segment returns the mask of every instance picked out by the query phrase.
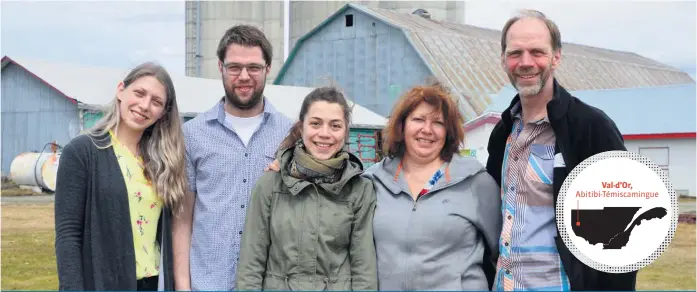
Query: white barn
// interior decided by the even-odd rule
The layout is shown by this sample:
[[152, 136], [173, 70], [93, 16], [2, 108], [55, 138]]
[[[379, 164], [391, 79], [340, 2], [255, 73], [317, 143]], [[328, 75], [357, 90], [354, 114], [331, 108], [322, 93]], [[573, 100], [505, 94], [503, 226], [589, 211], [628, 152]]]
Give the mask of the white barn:
[[[581, 91], [570, 92], [583, 101], [604, 111], [616, 124], [623, 135], [627, 150], [638, 153], [649, 158], [667, 172], [677, 194], [685, 196], [696, 196], [696, 131], [696, 84], [687, 84], [637, 88]], [[465, 124], [465, 151], [476, 158], [485, 164], [488, 157], [486, 147], [493, 127], [500, 119], [501, 112], [507, 108], [516, 93], [512, 86], [506, 85], [501, 92], [492, 98], [494, 102], [483, 114]]]

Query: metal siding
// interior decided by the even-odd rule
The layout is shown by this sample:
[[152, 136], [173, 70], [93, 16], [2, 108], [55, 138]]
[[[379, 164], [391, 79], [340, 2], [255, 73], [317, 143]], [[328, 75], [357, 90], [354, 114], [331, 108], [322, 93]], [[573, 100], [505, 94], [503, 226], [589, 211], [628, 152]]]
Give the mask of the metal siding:
[[[482, 113], [491, 102], [489, 96], [498, 92], [508, 80], [500, 66], [500, 31], [428, 19], [415, 15], [352, 4], [366, 13], [385, 21], [390, 25], [401, 28], [427, 64], [441, 81], [451, 84], [463, 100], [467, 101], [463, 108], [465, 117], [471, 119]], [[559, 81], [569, 90], [586, 90], [639, 87], [691, 83], [695, 83], [687, 74], [671, 67], [633, 53], [597, 48], [577, 44], [563, 43], [562, 64], [555, 74]], [[461, 44], [464, 48], [458, 49]]]
[[[305, 86], [316, 86], [328, 84], [320, 77], [330, 77], [346, 94], [349, 99], [383, 116], [388, 116], [397, 97], [407, 89], [424, 81], [430, 74], [428, 69], [421, 61], [417, 53], [413, 50], [402, 32], [386, 25], [377, 19], [354, 9], [348, 9], [321, 30], [301, 43], [296, 56], [292, 62], [287, 64], [288, 68], [279, 83], [284, 85]], [[344, 18], [346, 14], [354, 14], [354, 26], [345, 28]]]
[[78, 107], [60, 94], [16, 65], [10, 64], [2, 70], [2, 162], [2, 174], [7, 176], [12, 161], [19, 153], [30, 151], [41, 151], [47, 143], [55, 140], [61, 145], [65, 145], [75, 136], [79, 133]]

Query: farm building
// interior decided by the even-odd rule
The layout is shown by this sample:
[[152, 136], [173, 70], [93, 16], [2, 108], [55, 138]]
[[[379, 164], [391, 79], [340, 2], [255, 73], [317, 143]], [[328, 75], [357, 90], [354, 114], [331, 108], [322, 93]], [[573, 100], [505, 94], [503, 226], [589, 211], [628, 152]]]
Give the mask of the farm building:
[[[21, 153], [47, 151], [44, 147], [50, 142], [56, 141], [58, 145], [64, 145], [84, 130], [92, 126], [101, 116], [101, 108], [113, 99], [117, 85], [128, 73], [129, 69], [92, 67], [75, 64], [16, 58], [5, 56], [2, 61], [2, 176], [8, 175], [12, 160]], [[207, 110], [225, 95], [221, 80], [172, 75], [180, 111], [185, 121]], [[361, 156], [368, 166], [380, 156], [376, 149], [379, 145], [378, 132], [385, 124], [385, 118], [374, 113], [359, 105], [353, 105], [353, 121], [348, 149]], [[314, 88], [308, 87], [282, 86], [266, 84], [265, 95], [278, 111], [293, 120], [297, 119], [303, 99]]]
[[[668, 174], [677, 194], [695, 196], [697, 191], [695, 186], [696, 166], [696, 138], [697, 125], [695, 110], [697, 106], [695, 82], [690, 84], [670, 85], [640, 88], [576, 91], [569, 92], [586, 103], [602, 110], [614, 121], [622, 134], [628, 151], [635, 152], [650, 159], [659, 166]], [[467, 152], [476, 157], [484, 164], [488, 156], [486, 148], [490, 134], [494, 126], [500, 119], [500, 114], [509, 106], [512, 98], [518, 93], [508, 84], [494, 98], [494, 103], [480, 116], [465, 124], [466, 132], [465, 146]]]
[[[408, 89], [433, 76], [450, 87], [460, 101], [461, 109], [467, 121], [479, 116], [491, 103], [490, 95], [498, 93], [508, 80], [500, 64], [500, 31], [432, 19], [427, 12], [418, 9], [411, 15], [390, 10], [370, 7], [348, 3], [297, 41], [295, 46], [275, 79], [273, 84], [300, 86], [313, 86], [318, 77], [331, 76], [358, 103], [383, 116], [388, 116], [398, 96]], [[656, 86], [694, 82], [687, 73], [633, 53], [616, 51], [568, 43], [563, 43], [561, 65], [556, 74], [560, 83], [570, 90], [591, 90]]]

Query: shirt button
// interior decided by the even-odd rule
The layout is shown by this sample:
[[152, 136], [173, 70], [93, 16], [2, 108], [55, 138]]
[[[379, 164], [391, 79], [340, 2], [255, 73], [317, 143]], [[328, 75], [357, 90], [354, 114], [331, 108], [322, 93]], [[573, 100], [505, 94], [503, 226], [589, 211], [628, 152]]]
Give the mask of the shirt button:
[[245, 153], [245, 157], [248, 157], [248, 153]]
[[515, 190], [515, 187], [510, 187], [510, 190], [513, 191]]
[[241, 204], [241, 208], [244, 208], [246, 206], [242, 205]]
[[505, 242], [504, 245], [507, 246], [510, 244], [507, 242]]
[[507, 218], [508, 219], [510, 219], [508, 220], [512, 219], [512, 216], [510, 215], [508, 215]]
[[518, 157], [517, 156], [513, 158], [514, 161], [518, 161]]
[[239, 231], [240, 236], [243, 232], [241, 231]]
[[247, 180], [245, 179], [243, 179], [243, 181], [245, 184]]
[[511, 273], [510, 270], [507, 269], [505, 272], [506, 274], [510, 274]]

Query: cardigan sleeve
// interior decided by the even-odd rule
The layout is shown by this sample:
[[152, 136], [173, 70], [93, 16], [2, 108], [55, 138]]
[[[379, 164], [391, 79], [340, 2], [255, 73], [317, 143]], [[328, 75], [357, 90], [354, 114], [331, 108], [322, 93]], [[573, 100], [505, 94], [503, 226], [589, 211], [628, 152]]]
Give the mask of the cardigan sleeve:
[[57, 174], [55, 196], [55, 228], [56, 234], [55, 243], [59, 290], [84, 290], [82, 258], [82, 252], [86, 190], [88, 174], [86, 159], [87, 155], [86, 150], [80, 143], [73, 142], [66, 145], [61, 154]]

